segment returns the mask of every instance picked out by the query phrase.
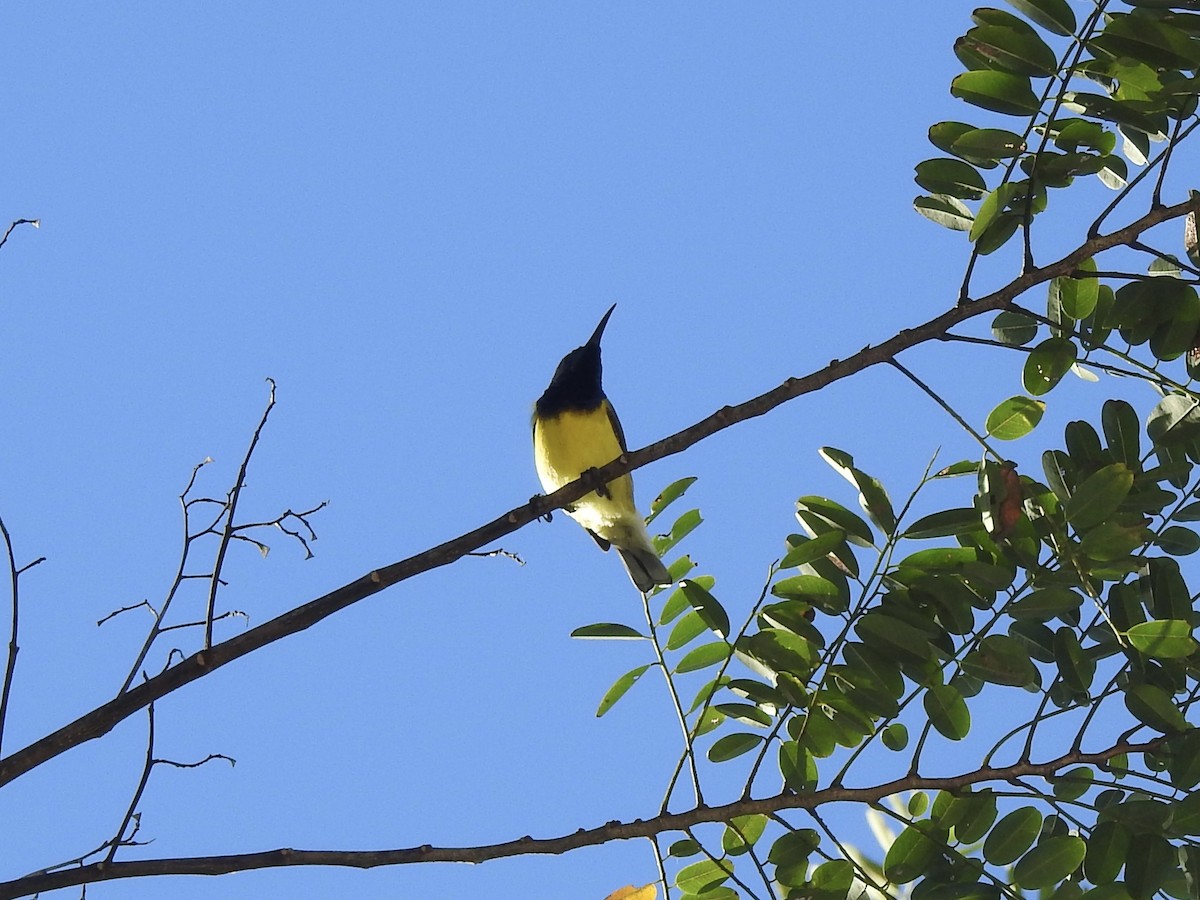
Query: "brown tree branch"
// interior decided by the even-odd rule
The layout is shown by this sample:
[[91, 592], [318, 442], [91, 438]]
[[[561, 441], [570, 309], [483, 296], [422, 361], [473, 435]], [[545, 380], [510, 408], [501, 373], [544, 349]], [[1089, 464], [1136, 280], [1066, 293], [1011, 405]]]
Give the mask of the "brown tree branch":
[[873, 804], [888, 796], [908, 790], [953, 791], [984, 782], [1007, 782], [1020, 777], [1050, 777], [1067, 766], [1104, 763], [1118, 755], [1152, 751], [1168, 739], [1164, 737], [1140, 744], [1121, 743], [1098, 753], [1071, 752], [1045, 763], [1019, 762], [1007, 767], [987, 767], [950, 777], [907, 776], [882, 784], [860, 788], [838, 786], [803, 794], [787, 793], [764, 798], [749, 798], [714, 807], [701, 806], [681, 813], [665, 813], [645, 820], [617, 821], [553, 838], [537, 839], [528, 836], [501, 843], [471, 847], [435, 847], [428, 845], [399, 849], [364, 851], [278, 849], [253, 853], [96, 863], [66, 870], [34, 874], [0, 884], [0, 900], [8, 900], [44, 891], [116, 879], [160, 875], [218, 875], [250, 870], [291, 866], [336, 866], [362, 868], [436, 862], [480, 863], [501, 858], [540, 854], [558, 854], [619, 840], [642, 838], [682, 830], [702, 823], [727, 822], [736, 817], [795, 809], [811, 810], [833, 803]]
[[889, 360], [901, 352], [944, 335], [950, 328], [978, 315], [1005, 307], [1028, 289], [1072, 272], [1083, 262], [1101, 251], [1131, 242], [1149, 228], [1187, 214], [1193, 205], [1187, 201], [1173, 206], [1155, 208], [1131, 224], [1109, 234], [1097, 236], [1052, 264], [1026, 272], [994, 293], [953, 308], [919, 326], [903, 330], [878, 346], [868, 346], [845, 360], [836, 360], [804, 377], [790, 378], [770, 391], [735, 406], [727, 406], [682, 431], [639, 450], [627, 453], [547, 496], [539, 496], [473, 530], [406, 559], [374, 571], [245, 632], [195, 654], [0, 761], [0, 787], [74, 746], [104, 735], [124, 719], [158, 699], [240, 657], [307, 628], [350, 605], [420, 573], [446, 565], [579, 498], [620, 475], [682, 451], [731, 425], [768, 413], [779, 405]]

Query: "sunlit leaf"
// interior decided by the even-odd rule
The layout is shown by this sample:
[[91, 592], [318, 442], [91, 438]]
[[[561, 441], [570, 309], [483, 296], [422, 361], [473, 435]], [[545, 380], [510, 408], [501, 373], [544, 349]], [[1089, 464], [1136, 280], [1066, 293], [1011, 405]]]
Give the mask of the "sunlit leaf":
[[706, 625], [719, 637], [724, 639], [730, 635], [730, 625], [728, 615], [716, 598], [700, 584], [689, 579], [685, 579], [680, 585], [686, 598]]
[[950, 194], [936, 194], [929, 196], [919, 196], [914, 199], [913, 205], [917, 212], [937, 224], [955, 231], [970, 231], [974, 218], [974, 213], [960, 200]]
[[623, 675], [611, 686], [602, 699], [596, 713], [597, 717], [601, 717], [609, 710], [650, 667], [650, 663], [635, 668]]
[[1040, 396], [1050, 391], [1072, 367], [1076, 361], [1078, 350], [1074, 342], [1062, 337], [1050, 337], [1036, 346], [1026, 358], [1023, 371], [1023, 385], [1031, 395]]
[[684, 494], [687, 490], [697, 479], [696, 477], [687, 477], [676, 480], [669, 485], [651, 502], [650, 513], [647, 519], [647, 524], [654, 520], [664, 509]]
[[1041, 420], [1045, 410], [1045, 402], [1018, 395], [1003, 401], [989, 413], [985, 424], [988, 434], [1002, 440], [1015, 440], [1031, 432]]
[[765, 737], [761, 735], [743, 732], [738, 732], [725, 735], [718, 739], [709, 749], [707, 756], [711, 762], [722, 762], [730, 760], [742, 755], [754, 749], [763, 743]]
[[1007, 115], [1026, 116], [1036, 113], [1040, 108], [1040, 104], [1030, 85], [1029, 77], [1004, 72], [978, 70], [961, 73], [952, 80], [950, 90], [952, 95], [973, 105], [994, 112]]
[[695, 648], [688, 652], [675, 667], [674, 671], [679, 674], [700, 670], [720, 663], [728, 659], [732, 651], [731, 647], [723, 641], [714, 641]]
[[1126, 634], [1131, 645], [1140, 652], [1152, 657], [1161, 659], [1182, 658], [1192, 655], [1197, 648], [1197, 644], [1191, 635], [1192, 629], [1190, 622], [1178, 620], [1151, 620], [1132, 627]]

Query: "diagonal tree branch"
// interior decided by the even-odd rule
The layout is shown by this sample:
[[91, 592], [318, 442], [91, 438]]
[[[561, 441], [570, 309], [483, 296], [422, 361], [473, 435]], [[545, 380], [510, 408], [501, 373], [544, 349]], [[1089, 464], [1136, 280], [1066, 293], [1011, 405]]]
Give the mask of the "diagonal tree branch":
[[436, 862], [480, 863], [501, 858], [539, 854], [561, 854], [578, 848], [678, 831], [703, 823], [727, 822], [736, 817], [795, 809], [811, 810], [833, 803], [875, 803], [898, 792], [914, 790], [957, 791], [968, 785], [1026, 777], [1050, 777], [1067, 766], [1104, 763], [1120, 754], [1152, 751], [1168, 739], [1163, 737], [1145, 743], [1131, 744], [1123, 742], [1097, 753], [1073, 751], [1045, 763], [1019, 762], [1007, 767], [988, 767], [949, 777], [906, 776], [889, 782], [861, 788], [835, 786], [808, 793], [786, 793], [758, 799], [747, 798], [716, 807], [700, 806], [682, 813], [665, 813], [644, 820], [616, 821], [553, 838], [537, 839], [528, 836], [497, 844], [458, 848], [424, 845], [411, 848], [369, 851], [299, 850], [287, 848], [243, 854], [96, 863], [76, 868], [35, 874], [0, 884], [0, 900], [5, 900], [56, 889], [116, 879], [162, 875], [219, 875], [242, 871], [291, 866], [336, 866], [362, 868]]
[[0, 787], [70, 748], [104, 735], [124, 719], [158, 699], [232, 661], [280, 639], [303, 630], [346, 607], [420, 573], [446, 565], [579, 498], [620, 475], [682, 451], [732, 425], [765, 414], [784, 403], [889, 360], [901, 352], [943, 336], [952, 327], [984, 313], [1004, 308], [1031, 287], [1074, 272], [1081, 263], [1105, 249], [1128, 244], [1153, 226], [1185, 215], [1193, 208], [1190, 200], [1173, 206], [1158, 207], [1123, 228], [1106, 235], [1098, 235], [1054, 263], [1028, 271], [988, 296], [959, 305], [916, 327], [903, 330], [878, 346], [869, 346], [844, 360], [835, 360], [807, 376], [789, 378], [774, 389], [735, 406], [727, 406], [682, 431], [639, 450], [627, 453], [547, 496], [539, 496], [473, 530], [406, 559], [374, 571], [248, 631], [192, 655], [163, 672], [0, 761]]

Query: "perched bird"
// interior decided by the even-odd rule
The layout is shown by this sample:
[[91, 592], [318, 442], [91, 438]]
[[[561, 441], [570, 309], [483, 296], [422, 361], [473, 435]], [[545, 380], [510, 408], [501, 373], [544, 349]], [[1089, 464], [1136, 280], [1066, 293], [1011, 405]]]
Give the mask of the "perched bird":
[[[603, 392], [600, 340], [615, 304], [604, 315], [588, 342], [570, 352], [560, 362], [548, 387], [536, 403], [533, 419], [533, 438], [536, 468], [543, 488], [548, 494], [579, 478], [585, 472], [611, 462], [627, 450], [625, 439], [618, 417]], [[655, 551], [633, 497], [632, 477], [625, 473], [598, 491], [590, 492], [565, 509], [586, 530], [605, 551], [614, 546], [635, 585], [644, 593], [673, 580]]]

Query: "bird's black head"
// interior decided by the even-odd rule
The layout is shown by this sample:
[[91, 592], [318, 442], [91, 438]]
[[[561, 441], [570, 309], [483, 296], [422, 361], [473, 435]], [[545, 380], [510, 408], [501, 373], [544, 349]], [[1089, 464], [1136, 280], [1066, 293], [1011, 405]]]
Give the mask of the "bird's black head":
[[593, 334], [585, 344], [571, 351], [560, 362], [548, 387], [536, 404], [536, 413], [539, 417], [548, 418], [569, 410], [587, 410], [596, 408], [605, 398], [602, 386], [602, 370], [600, 341], [607, 322], [615, 307], [615, 303], [604, 315]]

